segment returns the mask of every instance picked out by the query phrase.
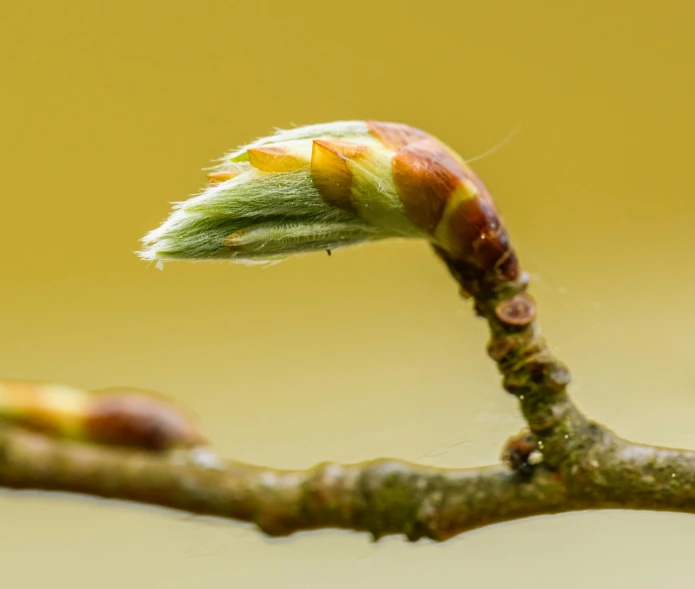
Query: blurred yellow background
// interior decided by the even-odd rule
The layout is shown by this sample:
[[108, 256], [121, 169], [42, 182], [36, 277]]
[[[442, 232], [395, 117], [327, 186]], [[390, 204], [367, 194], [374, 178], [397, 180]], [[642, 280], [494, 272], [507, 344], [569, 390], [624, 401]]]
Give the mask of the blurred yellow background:
[[[202, 169], [227, 150], [280, 127], [343, 119], [377, 119], [404, 122], [427, 129], [471, 159], [500, 147], [473, 164], [496, 198], [527, 272], [532, 273], [543, 329], [558, 355], [574, 369], [573, 397], [587, 413], [626, 436], [653, 443], [695, 447], [695, 281], [692, 275], [695, 239], [695, 76], [694, 4], [682, 1], [456, 2], [65, 2], [5, 0], [0, 11], [2, 212], [0, 218], [0, 377], [56, 381], [88, 388], [128, 384], [167, 392], [191, 406], [220, 450], [230, 458], [298, 468], [323, 460], [354, 461], [386, 455], [444, 466], [472, 466], [497, 461], [503, 441], [521, 426], [514, 401], [500, 389], [496, 372], [484, 352], [486, 333], [424, 242], [394, 242], [296, 259], [265, 269], [216, 264], [168, 264], [162, 272], [136, 258], [139, 238], [167, 217], [170, 201], [183, 200], [204, 185]], [[125, 505], [67, 497], [0, 492], [0, 547], [3, 587], [115, 587], [427, 587], [454, 584], [475, 587], [691, 587], [695, 519], [684, 515], [608, 512], [538, 518], [483, 529], [441, 545], [411, 545], [396, 537], [372, 545], [364, 535], [327, 531], [272, 542], [246, 526]]]

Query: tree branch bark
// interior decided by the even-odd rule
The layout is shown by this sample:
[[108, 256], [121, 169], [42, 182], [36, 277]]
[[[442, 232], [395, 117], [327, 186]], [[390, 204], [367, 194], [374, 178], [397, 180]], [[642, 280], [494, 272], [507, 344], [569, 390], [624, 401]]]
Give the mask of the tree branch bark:
[[336, 528], [370, 532], [375, 539], [390, 534], [404, 534], [412, 540], [427, 537], [442, 540], [470, 529], [505, 520], [565, 510], [568, 506], [564, 487], [551, 472], [538, 471], [532, 484], [520, 484], [516, 473], [502, 465], [474, 469], [452, 470], [423, 466], [396, 460], [379, 460], [349, 465], [325, 463], [306, 470], [278, 470], [230, 461], [218, 470], [164, 455], [130, 451], [55, 439], [24, 430], [6, 428], [0, 434], [0, 485], [10, 488], [69, 492], [167, 507], [182, 511], [255, 523], [264, 532], [273, 536], [283, 536], [304, 530]]
[[[566, 393], [570, 379], [568, 370], [551, 354], [537, 327], [535, 306], [524, 277], [492, 286], [438, 252], [467, 297], [472, 297], [476, 313], [488, 322], [491, 336], [487, 351], [500, 369], [505, 390], [516, 396], [530, 430], [508, 440], [502, 464], [462, 470], [443, 469], [386, 459], [348, 465], [325, 463], [306, 470], [279, 470], [230, 461], [212, 467], [197, 461], [192, 450], [163, 450], [160, 443], [136, 449], [71, 439], [34, 431], [9, 421], [0, 425], [0, 488], [68, 492], [159, 506], [189, 512], [255, 523], [266, 535], [283, 536], [308, 529], [337, 528], [368, 532], [375, 538], [400, 533], [413, 542], [424, 537], [440, 541], [478, 527], [538, 515], [580, 510], [612, 508], [662, 510], [695, 513], [695, 452], [632, 444], [582, 415]], [[125, 411], [118, 408], [118, 435], [134, 429], [139, 434], [132, 440], [152, 440], [149, 406], [129, 400]], [[198, 439], [182, 422], [167, 413], [167, 436], [157, 435], [155, 440]], [[103, 418], [104, 410], [91, 413], [84, 431], [94, 433], [94, 414]], [[122, 428], [123, 420], [141, 419], [137, 428]], [[117, 439], [112, 431], [104, 439]]]
[[540, 465], [528, 477], [503, 465], [458, 470], [429, 467], [396, 460], [378, 460], [349, 465], [325, 463], [306, 470], [280, 470], [229, 461], [220, 468], [210, 468], [177, 456], [122, 449], [57, 439], [19, 428], [4, 427], [0, 432], [0, 486], [13, 489], [67, 492], [165, 507], [185, 512], [254, 523], [269, 536], [285, 536], [301, 531], [334, 528], [369, 532], [375, 540], [386, 535], [402, 534], [412, 541], [426, 538], [441, 541], [482, 526], [538, 515], [590, 509], [621, 508], [695, 512], [695, 453], [629, 444], [609, 434], [564, 475]]

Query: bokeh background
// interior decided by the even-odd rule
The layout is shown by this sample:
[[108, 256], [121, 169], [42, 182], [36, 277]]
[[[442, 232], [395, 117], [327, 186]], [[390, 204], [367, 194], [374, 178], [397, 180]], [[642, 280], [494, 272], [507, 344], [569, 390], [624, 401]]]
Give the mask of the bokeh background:
[[[497, 461], [503, 441], [521, 426], [513, 400], [506, 396], [484, 351], [486, 333], [424, 242], [393, 242], [292, 260], [264, 269], [215, 264], [169, 264], [160, 272], [134, 255], [140, 237], [167, 217], [170, 201], [182, 200], [203, 186], [203, 168], [228, 149], [280, 127], [341, 119], [377, 119], [407, 122], [440, 136], [474, 163], [498, 202], [534, 287], [545, 335], [574, 372], [573, 396], [584, 410], [626, 436], [661, 445], [695, 446], [694, 248], [695, 102], [693, 3], [681, 1], [377, 2], [66, 2], [5, 0], [0, 9], [2, 211], [0, 215], [0, 377], [56, 381], [89, 388], [128, 384], [167, 392], [191, 407], [218, 448], [230, 457], [285, 467], [305, 467], [322, 460], [353, 461], [386, 455], [443, 466], [472, 466]], [[396, 537], [372, 544], [365, 535], [329, 531], [270, 541], [249, 527], [162, 511], [77, 498], [0, 492], [0, 555], [4, 587], [69, 587], [416, 587], [461, 584], [473, 587], [691, 587], [695, 519], [685, 515], [607, 512], [536, 518], [483, 529], [446, 543], [411, 545]]]

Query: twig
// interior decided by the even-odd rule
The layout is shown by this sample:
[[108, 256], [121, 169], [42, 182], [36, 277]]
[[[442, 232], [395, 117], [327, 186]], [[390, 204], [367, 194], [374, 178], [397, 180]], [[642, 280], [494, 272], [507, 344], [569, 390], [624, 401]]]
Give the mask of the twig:
[[523, 278], [498, 289], [478, 289], [458, 274], [456, 264], [448, 263], [453, 274], [474, 297], [476, 312], [488, 321], [492, 335], [488, 350], [500, 368], [506, 389], [517, 396], [531, 432], [512, 438], [505, 449], [506, 464], [461, 470], [443, 469], [385, 459], [350, 465], [324, 463], [307, 470], [279, 470], [230, 461], [217, 468], [197, 463], [188, 452], [158, 453], [66, 440], [8, 425], [0, 427], [0, 486], [15, 489], [69, 492], [167, 507], [187, 512], [252, 522], [269, 535], [282, 536], [305, 530], [338, 528], [369, 532], [375, 539], [391, 534], [402, 534], [412, 541], [425, 537], [440, 541], [474, 528], [536, 515], [600, 508], [623, 508], [695, 512], [695, 452], [631, 444], [584, 417], [567, 396], [568, 372], [549, 352], [535, 325], [535, 308]]
[[695, 512], [695, 452], [631, 444], [584, 416], [568, 397], [569, 370], [551, 354], [536, 324], [536, 307], [503, 224], [485, 186], [453, 150], [422, 131], [395, 123], [346, 121], [295, 129], [262, 139], [229, 154], [210, 176], [211, 186], [176, 209], [165, 223], [146, 237], [142, 257], [155, 260], [228, 258], [237, 261], [262, 261], [397, 236], [429, 239], [479, 316], [487, 321], [491, 335], [487, 350], [501, 372], [504, 389], [516, 396], [529, 429], [507, 441], [500, 465], [462, 470], [445, 470], [388, 459], [350, 465], [322, 464], [304, 471], [285, 471], [239, 463], [201, 464], [195, 449], [206, 439], [183, 412], [151, 394], [121, 389], [93, 393], [63, 386], [0, 383], [0, 415], [8, 420], [0, 429], [0, 487], [70, 492], [162, 506], [190, 512], [252, 522], [269, 535], [287, 535], [304, 529], [339, 528], [370, 532], [375, 539], [388, 534], [402, 534], [413, 541], [426, 537], [441, 541], [476, 527], [537, 515], [584, 509], [623, 508]]

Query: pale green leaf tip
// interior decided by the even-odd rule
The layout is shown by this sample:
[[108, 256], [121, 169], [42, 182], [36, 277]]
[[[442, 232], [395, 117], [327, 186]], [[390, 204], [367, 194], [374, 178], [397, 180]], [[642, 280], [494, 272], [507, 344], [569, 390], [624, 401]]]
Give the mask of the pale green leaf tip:
[[[183, 202], [176, 203], [170, 216], [161, 226], [147, 234], [142, 240], [144, 247], [137, 253], [141, 259], [160, 262], [170, 260], [225, 260], [248, 264], [275, 262], [297, 254], [338, 249], [349, 246], [396, 236], [409, 237], [400, 226], [398, 232], [364, 220], [352, 212], [335, 207], [323, 200], [313, 182], [309, 165], [288, 173], [263, 172], [253, 167], [249, 161], [248, 148], [277, 147], [305, 156], [310, 155], [313, 139], [342, 140], [373, 145], [376, 141], [369, 135], [366, 123], [359, 121], [340, 121], [277, 131], [274, 135], [258, 139], [227, 154], [213, 170], [224, 178], [227, 172], [236, 176], [209, 185], [199, 194]], [[384, 201], [393, 209], [401, 206], [395, 194]], [[382, 180], [369, 178], [379, 186], [374, 190], [382, 190]]]

